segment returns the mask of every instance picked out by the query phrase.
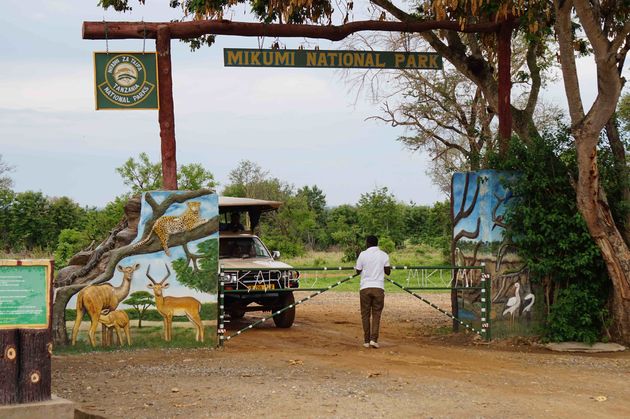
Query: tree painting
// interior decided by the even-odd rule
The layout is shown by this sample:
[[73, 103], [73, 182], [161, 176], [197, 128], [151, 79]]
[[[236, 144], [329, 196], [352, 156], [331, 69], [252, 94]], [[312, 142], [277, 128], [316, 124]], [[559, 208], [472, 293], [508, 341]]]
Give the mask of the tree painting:
[[131, 306], [136, 312], [138, 316], [138, 328], [142, 328], [142, 323], [141, 323], [145, 313], [148, 308], [155, 305], [154, 299], [152, 294], [146, 291], [137, 291], [130, 294], [129, 298], [123, 301], [124, 304]]
[[[452, 263], [457, 266], [478, 266], [484, 263], [486, 272], [492, 276], [492, 300], [495, 311], [491, 315], [495, 322], [510, 324], [509, 333], [521, 317], [531, 320], [535, 298], [531, 286], [527, 269], [516, 255], [516, 247], [504, 238], [505, 225], [504, 216], [506, 206], [511, 204], [513, 197], [511, 190], [505, 186], [516, 175], [511, 172], [500, 172], [492, 170], [483, 170], [475, 172], [456, 173], [452, 178], [452, 200], [453, 238], [451, 249]], [[474, 304], [480, 300], [480, 291], [453, 292], [452, 300], [453, 310], [458, 312], [464, 319], [470, 310], [475, 310]], [[478, 286], [480, 277], [476, 272], [460, 269], [455, 271], [453, 283], [458, 286]]]

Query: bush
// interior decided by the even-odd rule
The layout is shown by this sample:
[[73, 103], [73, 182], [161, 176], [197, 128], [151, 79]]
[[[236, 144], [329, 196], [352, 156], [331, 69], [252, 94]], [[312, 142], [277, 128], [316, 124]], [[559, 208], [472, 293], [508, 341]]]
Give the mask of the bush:
[[560, 291], [556, 300], [552, 307], [548, 318], [546, 334], [548, 339], [552, 341], [579, 341], [591, 344], [598, 340], [608, 314], [604, 307], [606, 298], [594, 283], [581, 283], [571, 284], [566, 288]]
[[391, 254], [395, 249], [395, 244], [393, 240], [388, 237], [384, 237], [379, 240], [379, 248], [385, 252], [389, 254]]

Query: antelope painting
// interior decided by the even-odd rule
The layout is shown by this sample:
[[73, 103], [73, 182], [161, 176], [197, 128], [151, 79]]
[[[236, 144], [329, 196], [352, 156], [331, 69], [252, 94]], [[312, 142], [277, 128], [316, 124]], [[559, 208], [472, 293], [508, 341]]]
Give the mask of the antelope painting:
[[165, 297], [162, 291], [170, 286], [166, 282], [171, 272], [166, 264], [167, 274], [162, 280], [158, 282], [153, 279], [150, 274], [150, 265], [147, 267], [146, 276], [152, 282], [146, 286], [152, 289], [155, 297], [155, 303], [157, 311], [162, 315], [164, 323], [165, 341], [171, 341], [172, 335], [172, 320], [173, 316], [187, 316], [190, 322], [194, 324], [197, 330], [196, 335], [196, 341], [203, 342], [204, 338], [204, 330], [202, 321], [200, 316], [201, 304], [198, 300], [192, 297], [175, 297], [169, 296]]
[[134, 265], [126, 267], [117, 266], [117, 269], [123, 273], [123, 278], [120, 286], [114, 287], [108, 283], [97, 285], [91, 285], [85, 288], [78, 293], [76, 307], [76, 318], [72, 335], [72, 345], [76, 345], [76, 340], [84, 313], [87, 312], [91, 319], [91, 323], [88, 335], [92, 347], [96, 347], [95, 334], [98, 325], [102, 310], [106, 309], [112, 311], [116, 309], [120, 302], [126, 298], [129, 293], [133, 273], [140, 267], [139, 263]]
[[126, 312], [122, 310], [113, 310], [115, 311], [102, 310], [99, 321], [106, 329], [103, 335], [103, 346], [110, 346], [112, 342], [111, 341], [112, 334], [110, 329], [115, 329], [118, 339], [119, 345], [124, 345], [124, 340], [121, 332], [123, 329], [127, 339], [127, 344], [131, 347], [131, 340], [129, 324], [129, 318]]

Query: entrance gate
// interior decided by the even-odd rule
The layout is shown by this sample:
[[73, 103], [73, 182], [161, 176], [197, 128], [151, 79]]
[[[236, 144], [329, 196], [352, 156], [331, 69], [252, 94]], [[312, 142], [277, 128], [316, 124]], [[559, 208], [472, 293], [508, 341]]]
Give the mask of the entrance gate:
[[[275, 317], [328, 291], [347, 283], [357, 276], [353, 267], [328, 267], [276, 268], [272, 269], [255, 267], [248, 269], [227, 269], [222, 266], [220, 270], [220, 277], [218, 299], [218, 325], [217, 329], [219, 346], [223, 346], [225, 342]], [[392, 271], [389, 277], [384, 278], [391, 284], [440, 312], [468, 330], [479, 335], [486, 340], [491, 340], [491, 281], [483, 266], [392, 266]], [[230, 321], [226, 319], [225, 295], [259, 292], [274, 293], [301, 292], [313, 292], [307, 296], [274, 311], [251, 324], [231, 333], [226, 330], [225, 324]], [[419, 295], [416, 291], [425, 291], [431, 293], [442, 291], [457, 295], [457, 304], [449, 311], [433, 303], [430, 298]], [[289, 288], [288, 272], [300, 271], [300, 284], [305, 287]], [[255, 284], [246, 285], [240, 280], [245, 277], [256, 278]], [[465, 305], [466, 318], [458, 314]], [[471, 294], [467, 300], [466, 293]], [[354, 272], [348, 275], [343, 272]]]

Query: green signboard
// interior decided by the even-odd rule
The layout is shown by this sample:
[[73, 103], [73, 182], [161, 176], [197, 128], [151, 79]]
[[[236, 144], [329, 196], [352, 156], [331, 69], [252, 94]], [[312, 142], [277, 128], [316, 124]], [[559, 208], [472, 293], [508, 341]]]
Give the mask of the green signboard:
[[45, 329], [49, 326], [50, 303], [51, 265], [50, 261], [26, 261], [0, 260], [0, 329]]
[[342, 68], [372, 68], [395, 69], [442, 69], [442, 58], [438, 53], [415, 52], [367, 51], [317, 50], [263, 49], [226, 49], [224, 51], [224, 65], [238, 67], [259, 67]]
[[157, 70], [157, 53], [127, 52], [110, 52], [108, 53], [94, 53], [96, 109], [159, 109]]

